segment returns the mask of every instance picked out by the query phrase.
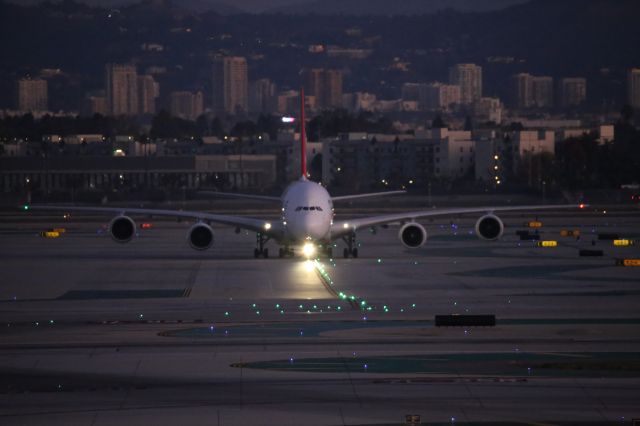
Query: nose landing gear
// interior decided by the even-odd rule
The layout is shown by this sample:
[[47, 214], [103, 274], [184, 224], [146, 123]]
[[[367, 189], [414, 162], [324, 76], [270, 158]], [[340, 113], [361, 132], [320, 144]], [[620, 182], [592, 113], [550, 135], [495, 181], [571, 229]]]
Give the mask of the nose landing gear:
[[289, 257], [293, 257], [294, 255], [294, 249], [288, 246], [283, 246], [285, 247], [280, 247], [279, 250], [278, 254], [280, 258], [282, 258], [286, 256]]

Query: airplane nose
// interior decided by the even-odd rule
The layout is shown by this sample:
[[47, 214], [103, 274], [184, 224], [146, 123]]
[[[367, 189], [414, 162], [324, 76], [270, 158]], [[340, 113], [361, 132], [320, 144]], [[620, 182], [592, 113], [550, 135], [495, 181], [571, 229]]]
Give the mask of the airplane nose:
[[310, 215], [305, 220], [306, 229], [308, 236], [316, 240], [324, 238], [328, 230], [327, 225], [317, 218]]
[[301, 217], [299, 221], [294, 222], [290, 228], [293, 235], [297, 240], [304, 240], [308, 238], [319, 240], [324, 238], [328, 232], [328, 225], [318, 218], [311, 215], [306, 215], [305, 217]]

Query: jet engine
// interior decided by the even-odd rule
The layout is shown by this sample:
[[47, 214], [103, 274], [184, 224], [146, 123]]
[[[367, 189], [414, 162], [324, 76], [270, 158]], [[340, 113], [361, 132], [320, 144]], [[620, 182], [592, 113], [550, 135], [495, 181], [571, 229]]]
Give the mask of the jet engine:
[[136, 225], [134, 221], [128, 216], [120, 215], [122, 216], [118, 216], [111, 221], [109, 225], [109, 232], [113, 240], [120, 243], [126, 243], [130, 241], [133, 237], [135, 233]]
[[206, 223], [199, 222], [195, 224], [189, 229], [187, 238], [190, 245], [193, 249], [198, 250], [205, 250], [211, 247], [214, 240], [214, 236], [212, 228]]
[[408, 248], [417, 248], [421, 246], [426, 242], [427, 238], [427, 232], [423, 226], [415, 222], [411, 222], [407, 223], [401, 227], [398, 234], [399, 238], [404, 246]]
[[488, 240], [496, 240], [502, 236], [504, 229], [504, 225], [500, 218], [493, 214], [487, 214], [478, 219], [476, 223], [475, 228], [476, 233], [481, 239]]

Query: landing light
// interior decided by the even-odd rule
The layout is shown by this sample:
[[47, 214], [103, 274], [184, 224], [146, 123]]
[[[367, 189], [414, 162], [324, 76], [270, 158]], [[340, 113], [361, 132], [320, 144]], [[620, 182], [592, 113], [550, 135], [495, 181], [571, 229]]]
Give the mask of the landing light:
[[303, 252], [304, 257], [309, 258], [316, 254], [316, 247], [311, 243], [305, 243], [302, 249], [302, 254]]
[[267, 223], [264, 224], [264, 229], [266, 230], [270, 230], [271, 228], [271, 224], [267, 222]]

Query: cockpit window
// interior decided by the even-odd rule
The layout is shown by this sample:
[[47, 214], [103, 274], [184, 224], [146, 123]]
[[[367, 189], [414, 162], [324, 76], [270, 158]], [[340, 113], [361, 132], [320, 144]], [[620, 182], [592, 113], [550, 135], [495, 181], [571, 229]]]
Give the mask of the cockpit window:
[[302, 210], [305, 211], [323, 211], [323, 209], [321, 207], [317, 206], [299, 206], [295, 208], [296, 213], [297, 212]]

